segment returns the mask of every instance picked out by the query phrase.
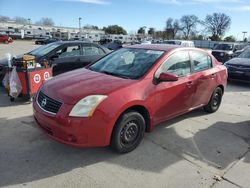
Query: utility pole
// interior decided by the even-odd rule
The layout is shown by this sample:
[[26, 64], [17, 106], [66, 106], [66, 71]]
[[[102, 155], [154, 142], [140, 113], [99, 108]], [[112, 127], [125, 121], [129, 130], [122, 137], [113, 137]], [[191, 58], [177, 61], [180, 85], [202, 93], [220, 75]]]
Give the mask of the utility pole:
[[83, 18], [79, 17], [79, 38], [81, 38], [81, 19]]

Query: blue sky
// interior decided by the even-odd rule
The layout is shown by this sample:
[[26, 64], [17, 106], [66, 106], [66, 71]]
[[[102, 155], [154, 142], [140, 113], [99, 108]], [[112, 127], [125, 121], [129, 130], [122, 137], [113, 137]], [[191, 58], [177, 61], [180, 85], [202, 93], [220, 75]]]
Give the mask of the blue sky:
[[100, 27], [115, 24], [121, 25], [123, 27], [129, 32], [136, 32], [140, 26], [153, 27], [161, 31], [165, 26], [165, 22], [168, 17], [179, 18], [183, 15], [194, 14], [201, 19], [205, 18], [206, 14], [210, 14], [214, 12], [223, 12], [230, 16], [232, 20], [231, 28], [225, 35], [233, 35], [242, 40], [242, 31], [246, 31], [248, 32], [247, 36], [250, 35], [250, 26], [249, 22], [250, 16], [250, 0], [44, 0], [40, 1], [36, 0], [0, 0], [0, 15], [3, 15], [11, 17], [20, 16], [30, 18], [33, 22], [37, 21], [42, 17], [51, 17], [57, 25], [74, 27], [78, 27], [78, 18], [82, 16], [82, 25], [89, 24], [96, 25]]

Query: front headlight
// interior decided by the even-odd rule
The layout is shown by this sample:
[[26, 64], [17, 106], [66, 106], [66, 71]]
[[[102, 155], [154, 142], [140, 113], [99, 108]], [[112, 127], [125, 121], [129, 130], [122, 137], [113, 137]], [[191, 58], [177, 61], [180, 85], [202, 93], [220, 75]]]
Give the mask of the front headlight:
[[96, 108], [107, 96], [105, 95], [91, 95], [82, 99], [76, 104], [75, 105], [71, 111], [69, 115], [69, 116], [78, 117], [91, 117], [94, 112]]

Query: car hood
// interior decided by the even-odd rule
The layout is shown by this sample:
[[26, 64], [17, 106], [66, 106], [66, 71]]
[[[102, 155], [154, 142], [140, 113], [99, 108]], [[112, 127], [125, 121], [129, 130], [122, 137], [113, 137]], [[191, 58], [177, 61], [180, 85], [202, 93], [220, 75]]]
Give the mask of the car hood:
[[250, 66], [250, 59], [248, 58], [234, 58], [226, 62], [226, 64], [233, 65], [246, 65]]
[[50, 97], [63, 102], [67, 104], [76, 104], [80, 100], [85, 97], [89, 95], [101, 94], [102, 95], [107, 95], [114, 91], [125, 87], [136, 81], [136, 80], [125, 79], [92, 71], [83, 68], [59, 75], [50, 80], [45, 82], [41, 90]]

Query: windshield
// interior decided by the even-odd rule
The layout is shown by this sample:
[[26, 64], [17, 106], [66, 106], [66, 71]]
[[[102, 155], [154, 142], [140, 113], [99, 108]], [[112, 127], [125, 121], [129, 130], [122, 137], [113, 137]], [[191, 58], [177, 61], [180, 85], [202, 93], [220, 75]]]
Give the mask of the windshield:
[[43, 56], [50, 52], [59, 46], [61, 45], [57, 43], [50, 43], [52, 44], [48, 44], [35, 49], [33, 51], [29, 52], [30, 55], [39, 56]]
[[118, 50], [108, 55], [89, 67], [89, 69], [95, 71], [119, 77], [127, 78], [132, 79], [137, 79], [143, 76], [153, 65], [156, 61], [164, 52], [164, 51], [151, 50], [143, 49], [128, 48], [125, 48]]
[[217, 50], [224, 50], [228, 51], [233, 50], [233, 44], [218, 44], [212, 49]]
[[237, 57], [242, 58], [250, 58], [250, 47], [248, 48], [247, 48]]

